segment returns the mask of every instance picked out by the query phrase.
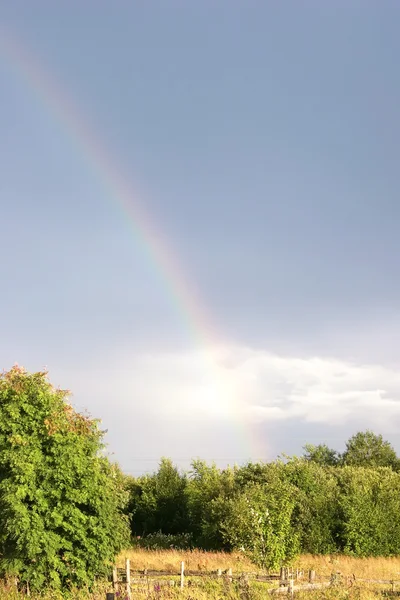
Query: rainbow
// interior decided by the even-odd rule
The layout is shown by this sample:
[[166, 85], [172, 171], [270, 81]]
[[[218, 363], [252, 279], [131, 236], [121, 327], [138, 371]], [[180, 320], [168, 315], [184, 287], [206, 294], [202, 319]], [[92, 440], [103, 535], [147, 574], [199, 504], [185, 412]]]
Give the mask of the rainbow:
[[[103, 186], [112, 205], [117, 206], [124, 217], [128, 221], [143, 255], [156, 274], [169, 301], [183, 323], [196, 349], [205, 360], [206, 369], [213, 373], [213, 397], [226, 393], [229, 387], [216, 363], [220, 354], [221, 343], [217, 334], [217, 330], [194, 290], [194, 286], [190, 285], [182, 267], [169, 242], [144, 209], [127, 179], [122, 173], [98, 135], [90, 128], [89, 124], [65, 90], [34, 55], [32, 51], [27, 49], [15, 36], [0, 29], [0, 54], [34, 94], [62, 127], [74, 144], [80, 157], [88, 164], [96, 180]], [[244, 451], [251, 454], [245, 458], [261, 458], [265, 452], [264, 443], [257, 444], [248, 425], [243, 425], [243, 415], [235, 417], [237, 401], [232, 397], [232, 408], [230, 418], [236, 423]]]

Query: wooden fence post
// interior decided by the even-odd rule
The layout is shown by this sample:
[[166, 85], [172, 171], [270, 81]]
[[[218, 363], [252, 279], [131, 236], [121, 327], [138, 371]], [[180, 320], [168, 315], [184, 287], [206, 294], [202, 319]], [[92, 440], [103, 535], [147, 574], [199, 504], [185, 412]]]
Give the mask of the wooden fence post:
[[184, 587], [184, 566], [185, 564], [183, 560], [181, 563], [180, 581], [180, 588], [183, 589]]
[[131, 587], [130, 568], [130, 559], [127, 558], [126, 561], [126, 593], [129, 600], [131, 599]]
[[309, 583], [313, 583], [315, 579], [315, 574], [316, 576], [315, 570], [309, 570]]
[[293, 598], [294, 596], [294, 581], [293, 579], [289, 579], [288, 584], [288, 593], [289, 597]]
[[217, 576], [218, 578], [222, 576], [222, 569], [218, 569], [217, 572]]
[[114, 592], [118, 592], [118, 574], [117, 567], [115, 566], [113, 567], [112, 576], [113, 590]]
[[227, 571], [227, 577], [229, 582], [232, 582], [232, 568], [229, 568]]

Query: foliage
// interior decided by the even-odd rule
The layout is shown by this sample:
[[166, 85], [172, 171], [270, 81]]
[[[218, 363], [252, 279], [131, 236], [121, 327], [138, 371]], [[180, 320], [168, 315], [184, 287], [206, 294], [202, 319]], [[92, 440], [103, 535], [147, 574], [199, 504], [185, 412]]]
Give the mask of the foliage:
[[326, 468], [314, 462], [301, 459], [294, 458], [282, 467], [282, 475], [296, 488], [296, 501], [293, 513], [293, 525], [300, 535], [300, 541], [302, 552], [314, 554], [329, 554], [337, 550], [336, 542], [338, 525], [338, 511], [337, 507], [338, 495], [338, 487], [334, 469]]
[[388, 468], [382, 468], [374, 470], [356, 467], [346, 467], [338, 471], [338, 480], [341, 491], [339, 498], [341, 513], [342, 532], [341, 547], [347, 553], [362, 557], [371, 556], [393, 556], [400, 554], [400, 523], [398, 515], [400, 514], [400, 480], [399, 475]]
[[311, 444], [306, 444], [304, 447], [305, 452], [304, 456], [305, 460], [316, 463], [321, 466], [337, 466], [340, 460], [340, 456], [338, 452], [334, 450], [329, 448], [326, 444], [321, 444], [316, 446]]
[[186, 491], [187, 480], [186, 475], [181, 475], [170, 459], [162, 458], [157, 472], [152, 475], [147, 475], [136, 479], [130, 478], [128, 484], [130, 491], [129, 511], [131, 519], [131, 529], [134, 536], [142, 536], [160, 532], [175, 535], [189, 531], [189, 522]]
[[388, 467], [397, 470], [399, 466], [399, 460], [393, 448], [389, 442], [383, 440], [382, 436], [374, 434], [372, 431], [367, 430], [366, 432], [359, 432], [348, 440], [345, 451], [342, 457], [342, 461], [344, 465], [376, 468], [379, 467]]
[[219, 470], [214, 463], [210, 466], [203, 461], [197, 460], [192, 463], [187, 489], [188, 506], [192, 531], [194, 535], [194, 540], [197, 546], [207, 549], [230, 549], [226, 544], [226, 540], [221, 531], [221, 524], [225, 511], [225, 503], [235, 492], [235, 475], [232, 469]]
[[16, 575], [21, 582], [28, 582], [32, 590], [47, 585], [57, 588], [91, 583], [95, 577], [105, 573], [109, 563], [127, 540], [126, 522], [120, 511], [126, 499], [123, 477], [118, 468], [110, 463], [101, 452], [103, 435], [98, 426], [98, 422], [76, 412], [66, 401], [68, 392], [51, 387], [45, 372], [31, 374], [17, 366], [0, 376], [0, 570], [3, 575]]
[[224, 537], [233, 548], [240, 549], [247, 553], [256, 564], [265, 568], [273, 569], [291, 560], [299, 550], [298, 537], [291, 526], [291, 519], [294, 506], [293, 487], [282, 481], [276, 480], [273, 485], [263, 486], [258, 483], [251, 484], [238, 494], [231, 498], [227, 504], [227, 514], [222, 523], [222, 529]]
[[132, 531], [135, 535], [156, 534], [161, 531], [165, 535], [189, 534], [196, 547], [212, 550], [220, 550], [241, 547], [260, 564], [276, 564], [280, 561], [285, 562], [297, 549], [314, 554], [328, 554], [343, 551], [358, 556], [390, 555], [400, 551], [400, 476], [397, 472], [398, 459], [391, 445], [370, 431], [356, 434], [347, 442], [346, 451], [342, 456], [324, 444], [316, 446], [306, 445], [304, 457], [294, 457], [269, 463], [249, 463], [240, 467], [220, 469], [197, 459], [187, 474], [181, 473], [168, 461], [162, 461], [158, 472], [130, 482], [131, 497]]

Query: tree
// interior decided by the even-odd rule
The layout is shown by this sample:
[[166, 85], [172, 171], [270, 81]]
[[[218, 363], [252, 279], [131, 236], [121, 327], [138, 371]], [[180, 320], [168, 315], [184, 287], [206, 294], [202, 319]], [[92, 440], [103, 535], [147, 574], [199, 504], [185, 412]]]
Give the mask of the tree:
[[80, 586], [91, 583], [96, 576], [104, 574], [117, 553], [128, 540], [129, 531], [126, 518], [120, 513], [127, 498], [122, 473], [103, 454], [102, 432], [97, 421], [76, 412], [67, 402], [68, 392], [52, 387], [45, 372], [31, 374], [15, 365], [11, 370], [0, 375], [0, 572], [4, 575], [16, 575], [21, 583], [28, 582], [31, 588]]
[[141, 536], [152, 533], [160, 532], [174, 535], [188, 532], [189, 524], [186, 489], [187, 481], [186, 475], [180, 473], [170, 459], [162, 458], [157, 473], [140, 477], [136, 479], [131, 479], [130, 486], [130, 506], [132, 534]]
[[337, 451], [331, 449], [325, 444], [320, 444], [316, 446], [311, 444], [306, 444], [304, 447], [305, 452], [304, 455], [304, 459], [308, 461], [316, 463], [322, 466], [337, 466], [339, 463], [340, 457]]
[[210, 550], [229, 549], [224, 542], [224, 538], [221, 532], [221, 522], [225, 515], [225, 503], [227, 499], [232, 498], [235, 490], [234, 471], [229, 468], [222, 470], [218, 469], [215, 464], [209, 466], [203, 460], [194, 460], [190, 471], [187, 488], [188, 506], [191, 525], [195, 543], [202, 548]]
[[316, 554], [329, 554], [336, 551], [336, 540], [338, 525], [338, 512], [337, 508], [338, 490], [336, 475], [337, 468], [322, 466], [315, 461], [307, 461], [297, 458], [293, 458], [282, 466], [282, 476], [296, 488], [296, 500], [292, 520], [295, 530], [300, 534], [301, 549], [303, 553]]
[[400, 476], [389, 468], [378, 468], [372, 469], [356, 467], [345, 467], [335, 471], [341, 492], [339, 496], [339, 509], [341, 514], [340, 551], [360, 557], [377, 556], [397, 556], [400, 551]]
[[399, 466], [399, 460], [393, 448], [389, 442], [383, 440], [382, 435], [378, 435], [369, 430], [365, 432], [359, 432], [350, 438], [346, 444], [346, 449], [342, 457], [342, 461], [344, 465], [353, 466], [358, 466], [375, 468], [380, 467], [389, 467], [396, 471]]
[[259, 566], [269, 569], [275, 569], [291, 560], [299, 550], [299, 538], [297, 533], [293, 530], [291, 522], [293, 510], [295, 503], [292, 485], [285, 482], [275, 481], [273, 486], [268, 486], [255, 483], [249, 485], [226, 502], [225, 518], [222, 522], [221, 529], [224, 538], [232, 548], [241, 549]]

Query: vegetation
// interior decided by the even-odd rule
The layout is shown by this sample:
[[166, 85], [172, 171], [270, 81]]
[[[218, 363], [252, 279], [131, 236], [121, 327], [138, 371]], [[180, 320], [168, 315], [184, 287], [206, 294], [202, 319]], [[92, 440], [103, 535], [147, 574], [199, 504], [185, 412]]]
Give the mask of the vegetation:
[[[193, 578], [187, 577], [185, 581], [186, 585], [182, 592], [178, 586], [159, 585], [166, 581], [160, 578], [144, 579], [142, 585], [133, 585], [132, 598], [143, 600], [170, 600], [175, 598], [181, 600], [220, 600], [224, 598], [231, 600], [265, 600], [267, 588], [276, 587], [276, 583], [266, 584], [250, 580], [247, 586], [245, 580], [237, 578], [230, 586], [223, 577], [219, 582], [211, 578]], [[136, 569], [175, 570], [178, 574], [182, 559], [187, 569], [210, 571], [220, 568], [225, 570], [231, 567], [234, 575], [238, 576], [243, 572], [256, 572], [255, 566], [244, 558], [242, 554], [194, 551], [180, 552], [175, 550], [161, 551], [148, 551], [141, 549], [132, 549], [121, 554], [118, 563], [122, 568], [126, 556], [130, 558], [132, 566]], [[344, 577], [351, 576], [356, 573], [359, 578], [388, 579], [398, 579], [400, 570], [400, 558], [378, 558], [362, 559], [340, 556], [319, 556], [303, 555], [293, 565], [304, 570], [315, 569], [318, 581], [329, 577], [333, 571], [340, 570]], [[328, 589], [296, 594], [298, 600], [375, 600], [382, 598], [381, 590], [389, 591], [391, 586], [379, 586], [357, 581], [352, 584]], [[86, 590], [74, 590], [70, 593], [47, 592], [43, 594], [32, 593], [31, 600], [61, 600], [61, 598], [79, 600], [104, 600], [106, 591], [111, 589], [108, 584], [98, 585], [90, 592]], [[18, 593], [14, 585], [4, 584], [0, 589], [0, 600], [27, 600], [23, 593]], [[124, 598], [123, 592], [118, 598]], [[171, 582], [171, 576], [166, 582]]]
[[48, 381], [46, 373], [29, 374], [23, 369], [16, 366], [0, 376], [0, 570], [4, 577], [17, 576], [21, 585], [29, 583], [31, 589], [41, 589], [44, 585], [56, 588], [77, 586], [92, 583], [95, 577], [105, 574], [109, 563], [128, 540], [126, 520], [121, 513], [125, 498], [123, 475], [102, 454], [102, 435], [97, 422], [74, 411], [67, 401], [68, 392], [54, 388]]
[[[271, 463], [248, 464], [241, 467], [221, 469], [197, 460], [188, 473], [181, 473], [168, 459], [162, 459], [158, 472], [130, 480], [132, 535], [141, 537], [141, 545], [146, 546], [146, 536], [157, 536], [157, 547], [196, 547], [208, 550], [241, 550], [257, 565], [268, 569], [287, 564], [299, 553], [323, 554], [342, 553], [358, 557], [379, 556], [395, 556], [400, 554], [400, 484], [399, 461], [392, 446], [379, 435], [368, 431], [357, 433], [347, 442], [345, 451], [342, 455], [324, 445], [317, 446], [305, 445], [303, 457], [287, 457]], [[178, 529], [181, 537], [175, 539]], [[188, 545], [182, 545], [182, 538]]]
[[[293, 567], [308, 572], [309, 568], [315, 570], [317, 576], [316, 581], [327, 581], [333, 572], [341, 571], [344, 582], [343, 586], [312, 592], [296, 593], [295, 598], [326, 600], [369, 600], [382, 598], [381, 591], [390, 591], [391, 585], [384, 586], [356, 580], [364, 578], [369, 579], [400, 580], [400, 557], [392, 558], [358, 558], [340, 555], [303, 555], [293, 562]], [[258, 569], [240, 553], [232, 553], [170, 550], [162, 551], [148, 551], [141, 549], [132, 549], [120, 555], [119, 566], [123, 567], [125, 557], [129, 557], [134, 569], [165, 570], [179, 572], [181, 561], [185, 561], [185, 569], [192, 570], [215, 571], [219, 568], [223, 570], [230, 568], [237, 577], [244, 572], [254, 572]], [[206, 600], [226, 598], [233, 600], [259, 600], [267, 598], [266, 589], [276, 587], [276, 583], [260, 584], [250, 580], [250, 585], [248, 589], [239, 578], [230, 587], [221, 583], [219, 588], [215, 581], [205, 578], [201, 580], [193, 578], [192, 583], [183, 592], [177, 590], [176, 596], [188, 600]], [[134, 598], [158, 598], [162, 599], [175, 597], [174, 589], [168, 588], [155, 593], [154, 589], [157, 585], [157, 580], [152, 579], [149, 588], [140, 592], [138, 587], [134, 588]], [[355, 573], [356, 581], [352, 581]], [[189, 585], [190, 576], [186, 580]], [[348, 576], [349, 582], [345, 583]]]

